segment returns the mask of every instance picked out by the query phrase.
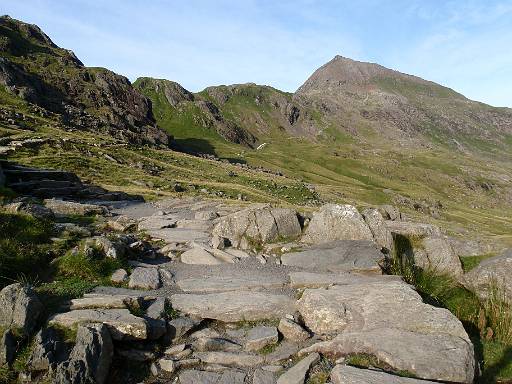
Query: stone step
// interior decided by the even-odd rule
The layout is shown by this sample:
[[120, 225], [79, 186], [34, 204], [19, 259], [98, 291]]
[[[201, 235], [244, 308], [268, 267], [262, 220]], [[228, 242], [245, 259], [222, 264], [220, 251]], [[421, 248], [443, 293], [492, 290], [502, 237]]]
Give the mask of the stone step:
[[4, 169], [4, 172], [8, 181], [9, 182], [24, 181], [47, 180], [65, 181], [80, 182], [79, 177], [73, 173], [69, 172], [54, 170], [23, 169]]
[[81, 188], [82, 184], [79, 182], [66, 181], [50, 180], [37, 180], [33, 181], [29, 181], [10, 183], [9, 186], [13, 190], [21, 192], [31, 192], [36, 189], [45, 188], [55, 189], [62, 188]]

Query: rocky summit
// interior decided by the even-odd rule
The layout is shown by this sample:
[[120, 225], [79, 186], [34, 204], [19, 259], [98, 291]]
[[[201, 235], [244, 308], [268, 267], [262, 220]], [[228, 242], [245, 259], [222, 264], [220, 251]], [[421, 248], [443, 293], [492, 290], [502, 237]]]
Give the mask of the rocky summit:
[[133, 82], [106, 69], [86, 67], [71, 51], [58, 47], [39, 27], [4, 16], [0, 18], [0, 383], [118, 384], [410, 384], [433, 383], [474, 384], [506, 383], [512, 379], [512, 252], [512, 212], [511, 163], [512, 111], [476, 103], [441, 85], [377, 65], [338, 56], [314, 72], [296, 92], [290, 93], [252, 83], [209, 87], [194, 94], [172, 80], [142, 77]]

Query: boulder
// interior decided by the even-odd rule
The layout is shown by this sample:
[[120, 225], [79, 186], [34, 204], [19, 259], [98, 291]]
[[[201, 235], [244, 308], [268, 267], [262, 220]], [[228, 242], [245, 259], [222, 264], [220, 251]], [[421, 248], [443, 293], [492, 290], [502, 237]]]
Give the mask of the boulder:
[[317, 363], [320, 359], [319, 353], [312, 353], [301, 360], [278, 378], [277, 384], [305, 384], [306, 376], [312, 366]]
[[373, 235], [374, 241], [382, 248], [384, 252], [392, 254], [394, 249], [394, 243], [393, 238], [390, 231], [387, 226], [384, 219], [379, 210], [375, 209], [367, 209], [362, 212], [362, 214], [366, 223], [370, 229]]
[[427, 237], [422, 240], [423, 252], [420, 250], [414, 250], [415, 260], [415, 264], [424, 269], [428, 269], [433, 270], [441, 274], [447, 274], [456, 277], [461, 277], [463, 273], [462, 265], [460, 260], [453, 250], [449, 242], [445, 238], [439, 237]]
[[307, 243], [321, 243], [338, 240], [364, 240], [373, 241], [373, 236], [370, 229], [364, 220], [363, 216], [358, 212], [356, 208], [350, 205], [342, 205], [328, 204], [321, 207], [319, 211], [314, 214], [301, 240]]
[[188, 315], [205, 319], [213, 319], [226, 322], [251, 321], [270, 319], [278, 319], [288, 313], [293, 313], [295, 309], [295, 305], [294, 300], [284, 295], [279, 295], [249, 291], [236, 291], [202, 295], [190, 294], [176, 294], [171, 297], [172, 307]]
[[496, 298], [512, 303], [512, 249], [498, 256], [483, 260], [478, 266], [465, 275], [466, 284], [483, 300], [487, 300], [491, 295]]
[[111, 281], [116, 284], [121, 284], [127, 281], [128, 279], [128, 274], [126, 270], [121, 268], [122, 269], [117, 269], [116, 272], [115, 270], [111, 276]]
[[277, 328], [270, 326], [259, 326], [257, 327], [251, 328], [247, 334], [245, 346], [246, 350], [251, 351], [257, 351], [269, 345], [277, 343], [279, 338]]
[[291, 238], [300, 236], [301, 229], [296, 212], [290, 209], [271, 208], [270, 206], [258, 205], [234, 213], [224, 217], [218, 222], [213, 231], [213, 235], [222, 238], [227, 238], [234, 247], [245, 249], [251, 249], [255, 243], [266, 243], [274, 241], [280, 238]]
[[72, 350], [68, 361], [59, 365], [56, 371], [54, 382], [59, 384], [78, 383], [94, 383], [101, 384], [105, 383], [108, 375], [113, 354], [113, 345], [111, 337], [107, 328], [104, 324], [94, 324], [96, 325], [81, 326], [78, 328], [76, 342]]
[[279, 331], [283, 336], [286, 339], [299, 342], [308, 339], [310, 336], [309, 332], [304, 329], [301, 325], [294, 321], [287, 318], [282, 318], [279, 323], [278, 328]]
[[446, 309], [438, 308], [423, 303], [421, 297], [412, 287], [401, 281], [376, 281], [371, 279], [342, 286], [336, 286], [326, 289], [306, 289], [298, 303], [298, 309], [308, 329], [318, 334], [330, 334], [337, 335], [331, 340], [317, 343], [302, 352], [317, 352], [341, 356], [356, 353], [364, 353], [373, 355], [396, 370], [404, 370], [424, 379], [465, 383], [472, 383], [475, 365], [473, 346], [460, 321]]
[[114, 340], [143, 340], [147, 338], [148, 334], [148, 324], [144, 319], [135, 316], [130, 313], [128, 309], [85, 309], [81, 310], [74, 310], [69, 312], [57, 314], [50, 318], [49, 324], [56, 324], [65, 327], [72, 327], [80, 324], [89, 323], [101, 323], [106, 324]]
[[406, 237], [398, 235], [396, 244], [398, 257], [404, 262], [414, 265], [424, 270], [428, 270], [440, 275], [443, 274], [450, 275], [456, 278], [460, 278], [463, 274], [462, 265], [458, 256], [453, 251], [448, 241], [442, 237], [435, 237], [427, 236], [419, 238], [415, 237]]
[[281, 256], [281, 261], [283, 265], [298, 267], [311, 271], [352, 272], [370, 272], [381, 273], [380, 263], [386, 256], [380, 252], [372, 241], [362, 240], [338, 240], [309, 247], [302, 251], [289, 253], [285, 254]]
[[41, 314], [43, 306], [33, 290], [29, 287], [24, 287], [19, 282], [5, 287], [0, 292], [0, 326], [7, 328], [16, 328], [21, 330], [24, 335], [29, 336], [35, 328]]
[[32, 351], [28, 360], [27, 365], [28, 370], [33, 371], [47, 371], [51, 368], [55, 368], [61, 363], [68, 359], [70, 351], [68, 345], [63, 341], [59, 331], [52, 327], [47, 327], [39, 331], [34, 338]]
[[150, 268], [136, 267], [132, 272], [130, 276], [128, 285], [130, 288], [149, 289], [157, 289], [161, 287], [161, 282], [159, 270], [156, 268]]
[[421, 380], [393, 375], [372, 369], [362, 369], [345, 365], [336, 365], [331, 372], [330, 378], [333, 384], [435, 384], [431, 381]]
[[93, 204], [87, 204], [61, 200], [55, 199], [45, 199], [44, 202], [45, 206], [50, 209], [56, 214], [61, 215], [78, 215], [82, 216], [93, 215], [103, 215], [108, 213], [108, 209], [102, 206]]

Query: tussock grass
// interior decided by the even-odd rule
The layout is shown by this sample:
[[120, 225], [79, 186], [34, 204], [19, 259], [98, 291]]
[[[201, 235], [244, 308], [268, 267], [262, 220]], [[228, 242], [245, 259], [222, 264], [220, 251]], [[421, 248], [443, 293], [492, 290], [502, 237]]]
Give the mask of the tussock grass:
[[487, 300], [480, 300], [476, 294], [464, 287], [451, 276], [442, 274], [434, 270], [425, 270], [414, 266], [410, 258], [404, 257], [404, 247], [407, 243], [403, 240], [396, 243], [396, 255], [391, 263], [389, 272], [403, 277], [406, 282], [414, 286], [426, 302], [432, 305], [449, 309], [462, 322], [475, 347], [475, 353], [482, 372], [481, 377], [477, 379], [477, 383], [486, 384], [501, 382], [509, 382], [512, 378], [512, 309], [501, 286], [495, 282], [491, 284]]
[[26, 281], [37, 280], [41, 271], [46, 268], [52, 256], [51, 251], [51, 238], [54, 233], [52, 223], [45, 220], [38, 219], [25, 215], [0, 212], [0, 287], [7, 285], [19, 280]]

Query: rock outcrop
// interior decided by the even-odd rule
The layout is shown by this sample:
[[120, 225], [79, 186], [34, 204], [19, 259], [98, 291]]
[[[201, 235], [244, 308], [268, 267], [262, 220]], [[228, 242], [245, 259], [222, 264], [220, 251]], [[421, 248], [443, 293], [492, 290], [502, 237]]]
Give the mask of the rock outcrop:
[[476, 292], [481, 299], [485, 300], [492, 296], [496, 299], [508, 301], [512, 304], [512, 250], [506, 250], [503, 254], [484, 260], [474, 269], [465, 275], [465, 280], [467, 285]]
[[307, 243], [321, 243], [338, 240], [366, 240], [373, 241], [373, 235], [370, 229], [364, 220], [363, 216], [359, 213], [355, 207], [348, 205], [337, 205], [329, 204], [323, 206], [319, 211], [315, 213], [304, 233], [302, 240]]
[[0, 292], [0, 326], [8, 328], [12, 328], [19, 329], [24, 335], [29, 336], [35, 328], [43, 309], [43, 305], [30, 287], [24, 287], [21, 283], [16, 283], [3, 288]]

